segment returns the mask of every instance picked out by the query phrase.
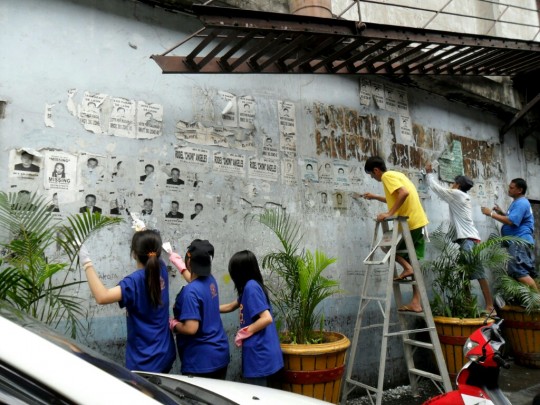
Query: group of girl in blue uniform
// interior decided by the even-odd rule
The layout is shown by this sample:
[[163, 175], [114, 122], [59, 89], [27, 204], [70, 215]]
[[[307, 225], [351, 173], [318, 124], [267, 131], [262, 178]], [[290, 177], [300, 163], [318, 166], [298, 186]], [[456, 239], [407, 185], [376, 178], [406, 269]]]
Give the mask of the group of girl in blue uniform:
[[259, 385], [266, 385], [283, 369], [283, 359], [277, 331], [273, 322], [272, 309], [256, 257], [251, 251], [245, 250], [234, 254], [229, 263], [229, 273], [239, 296], [233, 302], [220, 305], [217, 282], [211, 273], [214, 248], [207, 240], [196, 239], [189, 246], [184, 259], [176, 253], [169, 251], [169, 259], [188, 283], [178, 293], [173, 308], [174, 318], [169, 318], [169, 285], [166, 264], [161, 258], [162, 242], [158, 232], [151, 230], [143, 230], [134, 234], [131, 246], [131, 253], [137, 264], [137, 270], [120, 281], [118, 285], [109, 289], [103, 285], [84, 246], [80, 249], [80, 262], [85, 270], [90, 288], [98, 304], [107, 304], [118, 302], [121, 308], [126, 308], [127, 324], [126, 365], [129, 369], [165, 373], [170, 371], [176, 357], [174, 341], [181, 361], [181, 373], [212, 378], [225, 379], [230, 358], [228, 339], [219, 314], [239, 310], [240, 328], [235, 337], [235, 345], [242, 348], [242, 373], [247, 382]]

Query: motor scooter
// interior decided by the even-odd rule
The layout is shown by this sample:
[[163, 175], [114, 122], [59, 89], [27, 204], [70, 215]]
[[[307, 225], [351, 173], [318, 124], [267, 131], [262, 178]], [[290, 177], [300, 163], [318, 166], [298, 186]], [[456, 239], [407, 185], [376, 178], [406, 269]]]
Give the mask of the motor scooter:
[[[473, 332], [467, 340], [463, 348], [464, 356], [469, 360], [461, 369], [456, 379], [457, 389], [453, 391], [441, 394], [426, 401], [423, 405], [457, 405], [461, 404], [468, 405], [511, 405], [510, 401], [504, 395], [498, 384], [500, 368], [509, 368], [510, 364], [503, 359], [501, 352], [505, 342], [500, 332], [500, 327], [503, 321], [502, 319], [489, 314], [481, 327]], [[496, 322], [487, 325], [488, 319], [492, 319]]]

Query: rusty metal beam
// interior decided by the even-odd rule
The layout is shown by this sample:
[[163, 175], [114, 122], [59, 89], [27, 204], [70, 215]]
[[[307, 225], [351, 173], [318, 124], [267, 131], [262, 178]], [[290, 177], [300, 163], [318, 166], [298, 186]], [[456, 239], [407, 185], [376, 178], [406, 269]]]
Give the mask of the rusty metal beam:
[[515, 125], [537, 104], [540, 100], [540, 92], [520, 111], [507, 123], [500, 129], [499, 134], [500, 142], [503, 143], [504, 139], [504, 135]]

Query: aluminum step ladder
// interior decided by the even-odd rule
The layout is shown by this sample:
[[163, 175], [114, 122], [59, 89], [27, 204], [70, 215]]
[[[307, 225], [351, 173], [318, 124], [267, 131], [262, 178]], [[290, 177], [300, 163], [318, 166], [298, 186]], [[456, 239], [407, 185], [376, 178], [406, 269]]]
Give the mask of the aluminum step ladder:
[[[345, 404], [348, 396], [355, 388], [363, 388], [367, 393], [372, 404], [381, 405], [382, 399], [388, 343], [389, 337], [401, 337], [404, 349], [404, 354], [410, 382], [413, 393], [418, 393], [418, 382], [423, 378], [431, 380], [441, 393], [451, 391], [452, 387], [433, 319], [421, 271], [407, 221], [408, 217], [389, 217], [385, 221], [377, 222], [370, 251], [364, 262], [367, 268], [361, 288], [360, 302], [344, 382], [344, 388], [341, 404]], [[378, 378], [378, 382], [376, 387], [352, 379], [352, 371], [354, 367], [361, 332], [370, 329], [382, 327], [382, 336], [381, 345]], [[391, 331], [390, 319], [393, 293], [397, 309], [403, 305], [402, 292], [401, 288], [406, 286], [416, 286], [419, 292], [423, 312], [419, 313], [398, 311], [399, 325], [393, 324], [392, 329], [397, 326], [398, 330]], [[386, 295], [382, 296], [373, 295], [373, 288], [368, 285], [376, 267], [388, 264]], [[414, 352], [420, 348], [427, 349], [433, 352], [439, 374], [417, 368], [414, 362]], [[396, 253], [408, 253], [410, 263], [414, 271], [414, 277], [412, 281], [393, 281], [398, 274], [395, 261]], [[376, 303], [382, 314], [383, 323], [362, 326], [363, 316], [367, 307], [371, 303]], [[407, 322], [412, 317], [423, 318], [425, 322], [425, 327], [417, 329], [407, 329]], [[417, 333], [429, 334], [429, 341], [417, 340]], [[403, 237], [407, 249], [400, 252], [396, 250]], [[391, 230], [389, 223], [393, 225]], [[383, 257], [379, 258], [382, 252]]]

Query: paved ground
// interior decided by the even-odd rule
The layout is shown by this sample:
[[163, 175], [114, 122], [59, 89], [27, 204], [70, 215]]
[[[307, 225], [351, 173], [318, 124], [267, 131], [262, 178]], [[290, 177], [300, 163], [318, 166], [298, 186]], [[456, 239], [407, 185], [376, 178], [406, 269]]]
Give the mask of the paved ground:
[[[506, 370], [502, 370], [499, 383], [501, 388], [512, 405], [531, 405], [535, 395], [540, 395], [540, 369], [536, 369], [526, 368], [512, 363], [511, 369]], [[429, 398], [438, 394], [431, 382], [425, 381], [420, 384], [419, 396], [413, 396], [409, 386], [398, 387], [384, 392], [382, 404], [386, 405], [420, 405]], [[347, 400], [347, 405], [372, 405], [366, 396]]]

